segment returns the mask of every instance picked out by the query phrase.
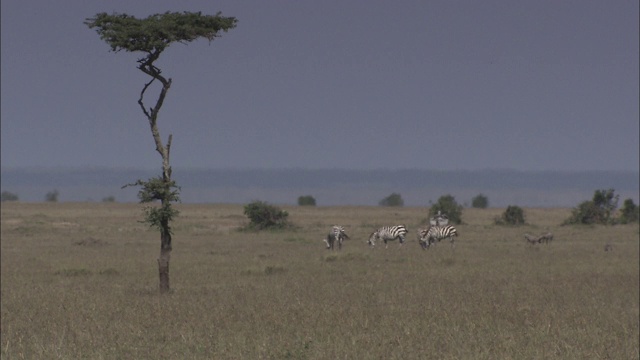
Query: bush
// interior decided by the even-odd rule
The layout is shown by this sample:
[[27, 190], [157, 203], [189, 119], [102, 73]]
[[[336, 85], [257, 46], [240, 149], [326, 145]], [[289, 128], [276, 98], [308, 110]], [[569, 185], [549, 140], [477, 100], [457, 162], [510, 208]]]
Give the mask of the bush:
[[564, 224], [613, 224], [613, 219], [611, 216], [617, 207], [619, 195], [615, 195], [615, 189], [609, 189], [607, 190], [596, 190], [592, 200], [583, 202], [573, 209], [571, 217], [565, 220]]
[[279, 208], [262, 201], [255, 201], [244, 206], [244, 214], [249, 218], [250, 222], [248, 228], [257, 230], [268, 229], [280, 229], [289, 226], [287, 218], [289, 214]]
[[45, 201], [48, 202], [58, 202], [58, 198], [59, 194], [58, 190], [54, 190], [49, 192], [45, 195]]
[[631, 198], [624, 200], [623, 206], [621, 210], [619, 219], [620, 223], [624, 224], [636, 222], [640, 221], [640, 207], [636, 206]]
[[104, 197], [102, 200], [102, 202], [115, 202], [116, 200], [115, 201], [115, 196], [111, 195], [110, 196]]
[[1, 202], [10, 201], [17, 201], [19, 200], [18, 195], [15, 194], [8, 191], [3, 191], [0, 195], [0, 200]]
[[382, 206], [396, 207], [400, 207], [404, 206], [404, 202], [400, 194], [396, 193], [393, 193], [388, 196], [381, 200], [380, 199], [379, 205]]
[[523, 209], [518, 206], [511, 206], [510, 204], [500, 218], [495, 221], [497, 225], [521, 225], [525, 224], [525, 218]]
[[459, 224], [463, 221], [461, 221], [462, 206], [457, 203], [452, 195], [447, 194], [447, 195], [442, 196], [438, 199], [437, 203], [431, 206], [429, 214], [429, 218], [436, 216], [440, 210], [440, 212], [448, 217], [450, 223]]
[[298, 205], [301, 206], [316, 206], [316, 201], [314, 197], [310, 195], [306, 195], [308, 196], [302, 196], [298, 197]]
[[470, 205], [474, 208], [479, 208], [483, 209], [488, 207], [488, 197], [482, 194], [480, 194], [478, 195], [472, 199], [472, 205]]

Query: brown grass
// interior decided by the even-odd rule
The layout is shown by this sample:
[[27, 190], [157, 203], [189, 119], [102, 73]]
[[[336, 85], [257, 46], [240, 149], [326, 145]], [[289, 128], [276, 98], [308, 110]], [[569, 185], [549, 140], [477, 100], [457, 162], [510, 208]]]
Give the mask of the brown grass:
[[[178, 205], [182, 213], [175, 223], [174, 248], [171, 264], [171, 294], [159, 297], [156, 258], [159, 253], [159, 234], [137, 221], [143, 217], [139, 204], [89, 203], [34, 204], [2, 203], [1, 228], [1, 359], [471, 359], [631, 359], [639, 357], [639, 225], [611, 226], [559, 226], [570, 214], [570, 209], [525, 209], [528, 225], [517, 227], [494, 226], [493, 219], [505, 209], [465, 209], [454, 249], [444, 242], [427, 251], [420, 250], [414, 230], [426, 220], [427, 208], [344, 207], [285, 207], [297, 229], [283, 232], [241, 232], [236, 230], [246, 222], [241, 205]], [[370, 249], [365, 245], [369, 233], [379, 226], [404, 223], [411, 231], [403, 249], [395, 243]], [[325, 251], [322, 239], [332, 224], [344, 225], [350, 237], [341, 252]], [[552, 244], [528, 246], [523, 233], [540, 234], [549, 230], [555, 234]], [[613, 251], [604, 252], [606, 242], [613, 244]]]

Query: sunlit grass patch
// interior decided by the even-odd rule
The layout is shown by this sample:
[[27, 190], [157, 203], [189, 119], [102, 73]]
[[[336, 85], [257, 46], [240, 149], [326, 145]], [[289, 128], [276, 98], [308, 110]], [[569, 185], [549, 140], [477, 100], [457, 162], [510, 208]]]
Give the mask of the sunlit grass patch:
[[243, 275], [273, 275], [285, 273], [288, 271], [285, 267], [276, 265], [267, 265], [262, 267], [254, 267], [242, 270], [241, 273]]
[[106, 241], [98, 239], [91, 237], [87, 237], [77, 241], [73, 241], [73, 245], [82, 246], [90, 246], [88, 247], [97, 246], [103, 246], [108, 244]]
[[68, 268], [64, 269], [58, 270], [54, 272], [54, 275], [57, 275], [65, 277], [85, 276], [93, 274], [92, 273], [92, 271], [82, 268]]
[[115, 269], [111, 268], [107, 268], [107, 269], [100, 270], [99, 273], [101, 275], [111, 276], [115, 276], [120, 275], [120, 272]]
[[299, 237], [299, 236], [297, 237], [286, 237], [282, 240], [285, 242], [290, 243], [310, 243], [312, 242], [303, 237]]

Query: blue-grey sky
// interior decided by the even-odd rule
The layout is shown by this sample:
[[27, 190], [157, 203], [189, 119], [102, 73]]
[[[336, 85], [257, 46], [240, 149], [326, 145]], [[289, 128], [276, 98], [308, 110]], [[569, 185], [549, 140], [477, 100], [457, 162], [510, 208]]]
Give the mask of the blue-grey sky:
[[238, 26], [214, 41], [171, 45], [156, 64], [174, 81], [160, 114], [159, 125], [163, 140], [173, 133], [171, 162], [174, 167], [221, 168], [376, 168], [459, 169], [507, 168], [521, 170], [639, 170], [639, 6], [637, 0], [593, 1], [521, 1], [501, 0], [479, 1], [204, 1], [69, 1], [3, 1], [1, 5], [1, 159], [3, 167], [79, 166], [158, 168], [162, 165], [137, 99], [148, 77], [136, 68], [136, 60], [143, 54], [115, 53], [83, 21], [99, 12], [118, 12], [142, 17], [167, 11], [200, 11], [238, 17]]

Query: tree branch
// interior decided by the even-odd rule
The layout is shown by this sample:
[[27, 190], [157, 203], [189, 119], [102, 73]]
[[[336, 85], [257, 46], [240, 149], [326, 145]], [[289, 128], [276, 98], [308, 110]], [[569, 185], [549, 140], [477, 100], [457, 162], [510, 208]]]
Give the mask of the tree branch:
[[146, 117], [150, 120], [151, 116], [147, 110], [146, 110], [144, 105], [143, 102], [144, 93], [145, 93], [147, 89], [155, 79], [156, 78], [152, 78], [152, 80], [146, 84], [145, 85], [142, 90], [139, 98], [138, 103]]
[[[169, 155], [168, 149], [163, 146], [157, 126], [157, 116], [162, 106], [167, 93], [171, 85], [171, 79], [167, 79], [161, 75], [161, 70], [154, 66], [153, 62], [158, 59], [160, 54], [159, 50], [154, 52], [150, 52], [145, 58], [138, 60], [139, 65], [138, 68], [146, 74], [152, 77], [152, 80], [143, 87], [138, 103], [142, 109], [143, 113], [147, 116], [153, 137], [156, 144], [156, 149], [163, 159], [163, 173], [170, 176], [169, 163], [168, 161]], [[154, 107], [149, 109], [149, 111], [144, 107], [143, 98], [146, 91], [154, 80], [159, 80], [162, 84], [162, 88], [158, 98]]]

